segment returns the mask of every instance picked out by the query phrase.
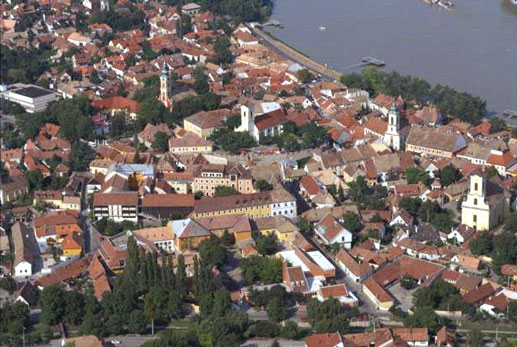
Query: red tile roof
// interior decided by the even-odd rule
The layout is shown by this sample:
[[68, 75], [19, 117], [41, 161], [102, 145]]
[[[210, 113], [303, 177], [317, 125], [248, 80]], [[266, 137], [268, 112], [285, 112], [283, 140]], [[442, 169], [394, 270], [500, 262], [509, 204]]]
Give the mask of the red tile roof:
[[138, 113], [140, 108], [140, 104], [136, 101], [119, 96], [115, 96], [101, 100], [96, 100], [92, 102], [92, 106], [97, 108], [115, 110], [124, 109], [132, 113]]
[[255, 125], [260, 132], [266, 129], [280, 124], [286, 121], [287, 119], [282, 109], [279, 109], [257, 116], [254, 119]]

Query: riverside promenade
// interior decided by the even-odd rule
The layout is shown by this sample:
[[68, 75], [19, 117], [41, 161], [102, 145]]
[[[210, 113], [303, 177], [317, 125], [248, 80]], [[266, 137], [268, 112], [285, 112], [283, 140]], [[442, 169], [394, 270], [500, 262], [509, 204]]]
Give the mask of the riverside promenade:
[[257, 27], [253, 28], [249, 27], [249, 29], [253, 32], [259, 37], [265, 41], [266, 45], [273, 49], [287, 58], [306, 67], [308, 69], [329, 79], [334, 80], [339, 80], [342, 74], [340, 72], [330, 69], [306, 56], [292, 48], [280, 41], [273, 38]]

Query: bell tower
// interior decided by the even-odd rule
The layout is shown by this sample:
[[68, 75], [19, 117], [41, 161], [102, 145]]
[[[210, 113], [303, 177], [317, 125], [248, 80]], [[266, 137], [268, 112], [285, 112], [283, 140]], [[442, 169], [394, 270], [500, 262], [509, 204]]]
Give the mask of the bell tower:
[[170, 89], [169, 70], [167, 65], [164, 61], [163, 65], [162, 70], [160, 77], [160, 95], [159, 99], [165, 106], [166, 107], [170, 109], [172, 105], [170, 98]]
[[399, 132], [400, 128], [400, 114], [395, 104], [393, 104], [388, 114], [388, 127], [384, 137], [384, 142], [389, 146], [395, 150], [399, 151], [402, 147], [402, 138]]

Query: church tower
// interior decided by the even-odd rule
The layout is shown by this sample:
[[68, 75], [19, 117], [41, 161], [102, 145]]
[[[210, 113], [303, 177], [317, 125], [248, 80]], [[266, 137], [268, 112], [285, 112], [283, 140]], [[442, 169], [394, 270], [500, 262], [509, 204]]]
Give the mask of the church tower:
[[400, 115], [398, 110], [395, 104], [393, 104], [388, 114], [388, 127], [384, 137], [384, 142], [389, 146], [395, 150], [400, 151], [403, 145], [403, 141], [401, 136], [399, 132], [400, 128]]
[[168, 67], [166, 63], [164, 61], [163, 65], [162, 70], [160, 77], [160, 98], [159, 96], [160, 101], [164, 104], [166, 108], [170, 109], [172, 106], [172, 104], [170, 96], [170, 80]]

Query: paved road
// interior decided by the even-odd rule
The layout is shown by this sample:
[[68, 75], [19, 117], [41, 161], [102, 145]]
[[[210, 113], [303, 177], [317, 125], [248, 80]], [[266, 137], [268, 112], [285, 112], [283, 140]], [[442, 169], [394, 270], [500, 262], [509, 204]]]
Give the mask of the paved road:
[[[272, 339], [250, 339], [241, 345], [241, 347], [270, 347], [274, 340]], [[301, 347], [305, 346], [305, 345], [304, 341], [299, 341], [289, 340], [279, 339], [278, 342], [282, 347]]]
[[249, 28], [258, 36], [265, 42], [267, 47], [271, 49], [293, 61], [300, 64], [317, 73], [331, 80], [339, 80], [342, 74], [334, 70], [330, 69], [323, 65], [313, 60], [297, 51], [296, 50], [277, 40], [276, 40], [258, 28]]

